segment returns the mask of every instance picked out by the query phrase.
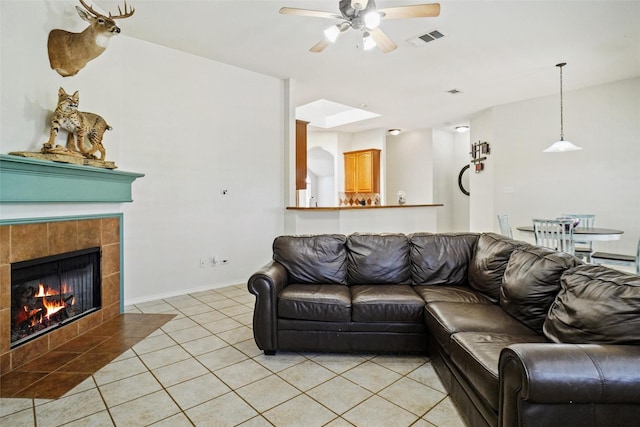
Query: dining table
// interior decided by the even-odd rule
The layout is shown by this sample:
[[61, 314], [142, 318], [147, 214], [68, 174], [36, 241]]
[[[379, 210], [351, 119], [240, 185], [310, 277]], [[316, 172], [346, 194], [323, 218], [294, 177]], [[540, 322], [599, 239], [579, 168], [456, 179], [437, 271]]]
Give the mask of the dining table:
[[[616, 229], [593, 227], [589, 228], [585, 227], [576, 227], [573, 231], [575, 240], [584, 241], [608, 241], [619, 240], [624, 232], [624, 231]], [[530, 237], [534, 236], [534, 226], [519, 226], [515, 228], [524, 235]]]

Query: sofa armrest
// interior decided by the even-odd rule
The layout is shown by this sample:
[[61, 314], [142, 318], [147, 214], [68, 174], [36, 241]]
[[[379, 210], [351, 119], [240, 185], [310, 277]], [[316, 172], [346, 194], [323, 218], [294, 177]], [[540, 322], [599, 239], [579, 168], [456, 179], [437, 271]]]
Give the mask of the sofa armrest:
[[271, 261], [251, 276], [248, 282], [248, 291], [256, 296], [253, 321], [253, 330], [255, 341], [258, 347], [267, 354], [274, 354], [277, 349], [277, 298], [280, 292], [288, 284], [288, 273], [284, 266], [276, 261]]
[[[624, 345], [530, 343], [510, 345], [501, 352], [499, 366], [500, 390], [499, 426], [533, 425], [544, 421], [539, 418], [541, 414], [565, 425], [593, 425], [594, 419], [613, 410], [627, 407], [640, 408], [640, 368], [640, 346]], [[634, 408], [634, 415], [628, 413], [624, 416], [640, 416], [640, 412]], [[573, 419], [567, 419], [568, 413]]]

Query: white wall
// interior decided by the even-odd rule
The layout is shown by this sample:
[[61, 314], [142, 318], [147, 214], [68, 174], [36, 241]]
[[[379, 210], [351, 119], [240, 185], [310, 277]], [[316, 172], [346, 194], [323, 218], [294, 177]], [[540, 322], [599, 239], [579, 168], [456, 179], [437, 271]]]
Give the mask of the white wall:
[[433, 195], [434, 180], [433, 175], [433, 133], [431, 129], [418, 130], [420, 131], [405, 132], [395, 136], [388, 136], [386, 146], [386, 160], [387, 164], [386, 185], [386, 199], [388, 204], [398, 204], [397, 192], [401, 190], [406, 191], [406, 204], [429, 204], [434, 202]]
[[[251, 274], [270, 259], [272, 239], [284, 230], [283, 210], [286, 186], [284, 180], [284, 83], [280, 80], [172, 50], [122, 35], [114, 37], [105, 53], [87, 65], [77, 76], [63, 78], [49, 68], [46, 45], [47, 35], [51, 28], [82, 29], [85, 23], [78, 18], [72, 1], [4, 1], [0, 3], [2, 49], [1, 53], [1, 112], [0, 151], [38, 151], [48, 135], [48, 114], [55, 108], [58, 87], [80, 92], [80, 110], [101, 114], [114, 128], [103, 137], [108, 159], [116, 162], [120, 170], [140, 172], [147, 174], [133, 184], [133, 204], [49, 205], [0, 205], [2, 218], [72, 215], [124, 211], [124, 242], [125, 304], [205, 288], [245, 282]], [[230, 259], [229, 265], [200, 269], [198, 259], [214, 255]], [[222, 188], [230, 190], [226, 197], [219, 194]], [[63, 144], [65, 134], [61, 132], [59, 143]], [[123, 22], [123, 35], [129, 23]]]
[[494, 169], [496, 165], [495, 153], [499, 150], [498, 145], [493, 136], [495, 124], [493, 117], [494, 109], [489, 109], [476, 114], [471, 122], [470, 139], [472, 143], [483, 142], [489, 142], [491, 152], [487, 157], [489, 158], [484, 162], [484, 170], [476, 173], [475, 166], [471, 164], [470, 173], [470, 190], [469, 213], [470, 221], [469, 230], [475, 232], [483, 232], [494, 229], [494, 221], [495, 217], [493, 197], [494, 193], [493, 189], [494, 183]]
[[351, 151], [362, 150], [371, 148], [385, 150], [385, 131], [381, 129], [374, 129], [367, 131], [359, 132], [351, 134], [351, 137], [348, 146], [343, 147], [345, 151]]
[[319, 177], [317, 177], [317, 185], [318, 187], [316, 200], [319, 206], [338, 206], [338, 192], [341, 191], [338, 184], [341, 176], [343, 176], [344, 172], [340, 173], [338, 169], [339, 161], [342, 157], [342, 151], [339, 151], [338, 132], [321, 132], [307, 131], [307, 163], [310, 164], [310, 159], [313, 154], [318, 149], [324, 150], [333, 157], [332, 174]]
[[564, 93], [564, 138], [582, 147], [581, 151], [565, 153], [545, 153], [541, 151], [559, 138], [559, 96], [551, 96], [538, 98], [496, 107], [480, 114], [471, 122], [472, 142], [481, 138], [490, 142], [492, 151], [487, 161], [485, 172], [472, 175], [472, 220], [488, 229], [498, 230], [496, 213], [510, 214], [513, 227], [530, 224], [533, 217], [554, 218], [564, 213], [596, 213], [596, 226], [623, 229], [624, 234], [619, 242], [595, 242], [595, 249], [633, 254], [640, 235], [640, 119], [640, 78], [636, 78]]
[[[454, 173], [453, 180], [453, 194], [451, 199], [452, 215], [452, 231], [469, 231], [470, 227], [470, 197], [462, 193], [458, 186], [458, 176], [461, 170], [465, 165], [469, 165], [470, 157], [470, 136], [468, 131], [464, 133], [455, 133], [452, 150], [452, 169]], [[470, 177], [472, 173], [469, 169], [465, 174]], [[470, 189], [468, 184], [466, 190]]]
[[[307, 148], [320, 147], [335, 155], [335, 167], [334, 171], [336, 196], [334, 206], [338, 205], [337, 193], [344, 192], [344, 152], [368, 149], [371, 148], [382, 150], [381, 155], [380, 177], [381, 195], [381, 203], [385, 204], [384, 193], [385, 195], [385, 179], [387, 171], [386, 161], [387, 153], [387, 149], [385, 137], [385, 132], [381, 129], [375, 129], [373, 130], [355, 133], [315, 131], [309, 131], [307, 135]], [[325, 187], [329, 187], [329, 183], [325, 183]], [[395, 198], [390, 201], [395, 204]], [[329, 206], [327, 203], [322, 206]]]
[[454, 231], [453, 200], [457, 186], [457, 173], [456, 168], [457, 164], [454, 160], [454, 135], [450, 132], [435, 129], [432, 131], [433, 137], [433, 144], [432, 157], [431, 161], [433, 170], [433, 203], [441, 203], [445, 205], [438, 209], [437, 222], [437, 231], [444, 232]]

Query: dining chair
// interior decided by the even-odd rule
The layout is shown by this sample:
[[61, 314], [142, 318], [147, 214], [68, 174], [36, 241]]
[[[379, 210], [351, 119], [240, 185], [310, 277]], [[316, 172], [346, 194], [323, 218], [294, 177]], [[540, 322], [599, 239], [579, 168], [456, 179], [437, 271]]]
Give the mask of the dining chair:
[[619, 265], [626, 266], [635, 267], [635, 273], [640, 275], [640, 239], [639, 239], [635, 256], [631, 255], [613, 253], [601, 252], [595, 252], [591, 254], [591, 259], [594, 264], [604, 264]]
[[[593, 242], [589, 241], [579, 240], [579, 236], [578, 239], [574, 239], [574, 254], [578, 257], [585, 260], [587, 263], [591, 263], [591, 259], [593, 251]], [[595, 228], [595, 214], [566, 214], [562, 213], [562, 218], [573, 218], [581, 220], [575, 228]]]
[[568, 253], [574, 255], [574, 251], [573, 228], [574, 220], [570, 219], [561, 220], [557, 219], [533, 219], [533, 223], [535, 239], [535, 244], [541, 246]]
[[510, 222], [510, 218], [508, 214], [498, 214], [497, 217], [499, 225], [501, 235], [511, 238], [513, 238], [512, 228]]

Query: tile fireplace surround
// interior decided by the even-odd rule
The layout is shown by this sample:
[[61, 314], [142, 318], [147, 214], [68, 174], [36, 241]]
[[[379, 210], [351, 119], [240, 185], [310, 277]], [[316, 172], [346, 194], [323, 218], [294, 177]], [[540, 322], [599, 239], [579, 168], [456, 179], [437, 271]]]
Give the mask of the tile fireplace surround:
[[[143, 338], [169, 319], [128, 316], [122, 313], [122, 213], [80, 215], [71, 217], [52, 217], [17, 219], [0, 219], [0, 396], [7, 397], [15, 395], [10, 389], [29, 389], [29, 377], [41, 377], [41, 385], [57, 373], [62, 377], [70, 372], [87, 374], [87, 364], [80, 363], [71, 369], [66, 365], [71, 365], [74, 359], [64, 366], [65, 358], [89, 359], [97, 367], [99, 358], [106, 364], [108, 360]], [[11, 349], [11, 263], [60, 254], [99, 246], [101, 253], [101, 308]], [[145, 174], [106, 169], [12, 155], [0, 154], [0, 204], [27, 204], [47, 210], [46, 203], [132, 203], [132, 183]], [[88, 181], [92, 186], [92, 191], [85, 191]]]
[[[51, 350], [76, 338], [84, 333], [105, 323], [121, 315], [120, 230], [121, 214], [97, 218], [57, 220], [53, 219], [30, 223], [0, 226], [0, 373], [5, 374]], [[10, 307], [11, 263], [88, 248], [97, 246], [101, 248], [102, 257], [101, 261], [102, 303], [101, 309], [19, 346], [11, 350], [10, 323]]]

